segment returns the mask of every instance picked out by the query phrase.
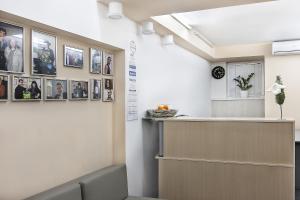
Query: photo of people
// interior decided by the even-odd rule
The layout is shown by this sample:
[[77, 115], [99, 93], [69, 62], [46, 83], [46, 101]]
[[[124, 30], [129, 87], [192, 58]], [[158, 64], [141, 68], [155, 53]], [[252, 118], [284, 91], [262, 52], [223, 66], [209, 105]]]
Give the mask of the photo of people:
[[23, 28], [21, 27], [2, 22], [0, 22], [0, 71], [2, 71], [20, 73], [24, 72], [23, 51]]
[[29, 77], [18, 76], [14, 76], [13, 79], [13, 90], [12, 99], [15, 101], [22, 101], [30, 100], [28, 101], [35, 100], [41, 100], [42, 96], [41, 83], [41, 78]]
[[50, 75], [55, 76], [56, 74], [56, 37], [48, 34], [39, 32], [32, 30], [32, 36], [31, 34], [32, 40], [32, 74], [39, 75]]
[[77, 81], [71, 80], [70, 83], [70, 100], [77, 100], [88, 99], [89, 97], [89, 85], [88, 81]]
[[64, 65], [66, 66], [78, 68], [83, 68], [83, 51], [84, 50], [71, 47], [65, 45], [64, 48]]
[[108, 102], [109, 102], [114, 100], [114, 92], [113, 79], [108, 79], [104, 78], [103, 81], [104, 86], [103, 87], [103, 101]]
[[99, 49], [90, 48], [90, 72], [92, 73], [99, 74], [101, 73], [102, 61], [102, 51]]
[[68, 99], [67, 90], [67, 80], [51, 79], [45, 79], [45, 96], [45, 100], [66, 100]]
[[91, 100], [100, 100], [101, 98], [101, 80], [93, 79], [91, 81]]
[[4, 75], [0, 75], [0, 101], [4, 101], [8, 100], [8, 76]]
[[113, 58], [113, 54], [112, 54], [105, 52], [104, 51], [103, 62], [104, 60], [103, 69], [103, 74], [106, 75], [113, 75], [113, 62], [114, 62]]

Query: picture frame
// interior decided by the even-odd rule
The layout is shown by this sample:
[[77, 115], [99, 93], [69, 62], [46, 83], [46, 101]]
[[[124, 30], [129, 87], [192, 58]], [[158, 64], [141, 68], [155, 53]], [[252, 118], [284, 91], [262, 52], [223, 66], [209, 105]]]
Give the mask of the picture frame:
[[102, 92], [101, 93], [102, 87], [102, 80], [98, 79], [90, 79], [90, 87], [91, 85], [90, 90], [91, 91], [90, 98], [92, 100], [99, 101], [101, 100]]
[[103, 78], [102, 83], [103, 83], [102, 92], [103, 90], [102, 101], [105, 102], [110, 102], [114, 101], [114, 80], [111, 78]]
[[0, 21], [0, 72], [5, 72], [9, 73], [22, 74], [24, 73], [24, 60], [25, 50], [24, 46], [25, 42], [24, 29], [22, 26], [17, 25], [3, 21]]
[[14, 75], [12, 78], [12, 85], [11, 83], [12, 89], [12, 93], [11, 91], [12, 97], [12, 101], [41, 101], [43, 98], [43, 86], [42, 79], [41, 77], [31, 76], [20, 76]]
[[31, 74], [33, 75], [37, 75], [56, 76], [57, 74], [57, 38], [55, 35], [48, 33], [32, 29], [31, 32]]
[[82, 69], [84, 64], [84, 50], [79, 48], [72, 47], [67, 45], [64, 45], [64, 66], [69, 67], [79, 68]]
[[8, 75], [0, 74], [0, 102], [7, 101], [8, 101], [9, 97], [9, 86], [10, 82], [9, 77]]
[[89, 98], [89, 81], [75, 80], [69, 80], [69, 100], [88, 100]]
[[103, 53], [103, 70], [102, 68], [103, 75], [110, 76], [112, 76], [114, 71], [114, 55], [111, 53], [106, 51], [104, 52]]
[[103, 51], [101, 49], [97, 48], [90, 48], [90, 73], [97, 74], [101, 74], [103, 62]]
[[66, 101], [68, 98], [68, 83], [67, 79], [46, 78], [44, 78], [44, 79], [44, 100], [49, 101]]

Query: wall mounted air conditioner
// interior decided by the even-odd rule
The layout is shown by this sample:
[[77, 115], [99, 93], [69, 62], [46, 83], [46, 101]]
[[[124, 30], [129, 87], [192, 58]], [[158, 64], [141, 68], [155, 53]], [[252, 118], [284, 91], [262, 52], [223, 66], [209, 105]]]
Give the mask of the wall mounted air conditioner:
[[287, 55], [296, 54], [300, 54], [300, 40], [291, 40], [289, 41], [277, 41], [272, 43], [272, 54], [275, 55]]

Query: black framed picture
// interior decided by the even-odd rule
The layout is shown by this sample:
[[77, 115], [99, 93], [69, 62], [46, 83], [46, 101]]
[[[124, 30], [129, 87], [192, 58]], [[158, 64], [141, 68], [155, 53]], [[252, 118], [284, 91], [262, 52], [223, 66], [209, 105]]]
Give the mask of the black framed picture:
[[78, 68], [83, 68], [84, 50], [82, 49], [77, 48], [64, 45], [64, 66]]
[[12, 91], [12, 100], [15, 101], [38, 101], [42, 99], [42, 79], [39, 77], [35, 77], [17, 76], [13, 76]]
[[104, 78], [103, 81], [103, 98], [102, 98], [104, 102], [110, 102], [114, 100], [114, 84], [113, 79], [108, 78]]
[[90, 48], [90, 72], [96, 74], [100, 74], [101, 72], [101, 71], [103, 60], [102, 54], [103, 54], [101, 50], [99, 49], [94, 48]]
[[15, 73], [23, 73], [24, 71], [24, 32], [23, 27], [18, 26], [4, 22], [0, 22], [0, 71], [10, 72]]
[[9, 77], [6, 75], [1, 75], [0, 73], [0, 101], [7, 101], [8, 99], [8, 93]]
[[113, 54], [108, 52], [104, 52], [103, 55], [103, 74], [106, 75], [113, 75], [114, 65], [114, 58]]
[[56, 36], [47, 33], [35, 31], [36, 30], [32, 30], [31, 35], [31, 63], [32, 67], [31, 71], [33, 75], [43, 75], [56, 76], [56, 63], [57, 41]]
[[86, 81], [70, 80], [69, 92], [70, 96], [70, 100], [85, 100], [89, 99], [89, 83], [90, 82]]
[[68, 87], [67, 80], [63, 79], [57, 79], [45, 78], [44, 85], [45, 100], [53, 100], [57, 101], [61, 100], [64, 101], [68, 99]]

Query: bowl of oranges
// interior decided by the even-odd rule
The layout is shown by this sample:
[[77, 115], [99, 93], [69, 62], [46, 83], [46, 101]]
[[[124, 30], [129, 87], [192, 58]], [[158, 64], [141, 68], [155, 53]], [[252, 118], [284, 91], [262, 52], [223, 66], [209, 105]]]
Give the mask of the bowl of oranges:
[[156, 118], [162, 118], [173, 117], [177, 114], [177, 110], [173, 109], [170, 109], [170, 106], [166, 104], [162, 104], [158, 105], [157, 109], [153, 109], [147, 110], [147, 114], [149, 117]]

